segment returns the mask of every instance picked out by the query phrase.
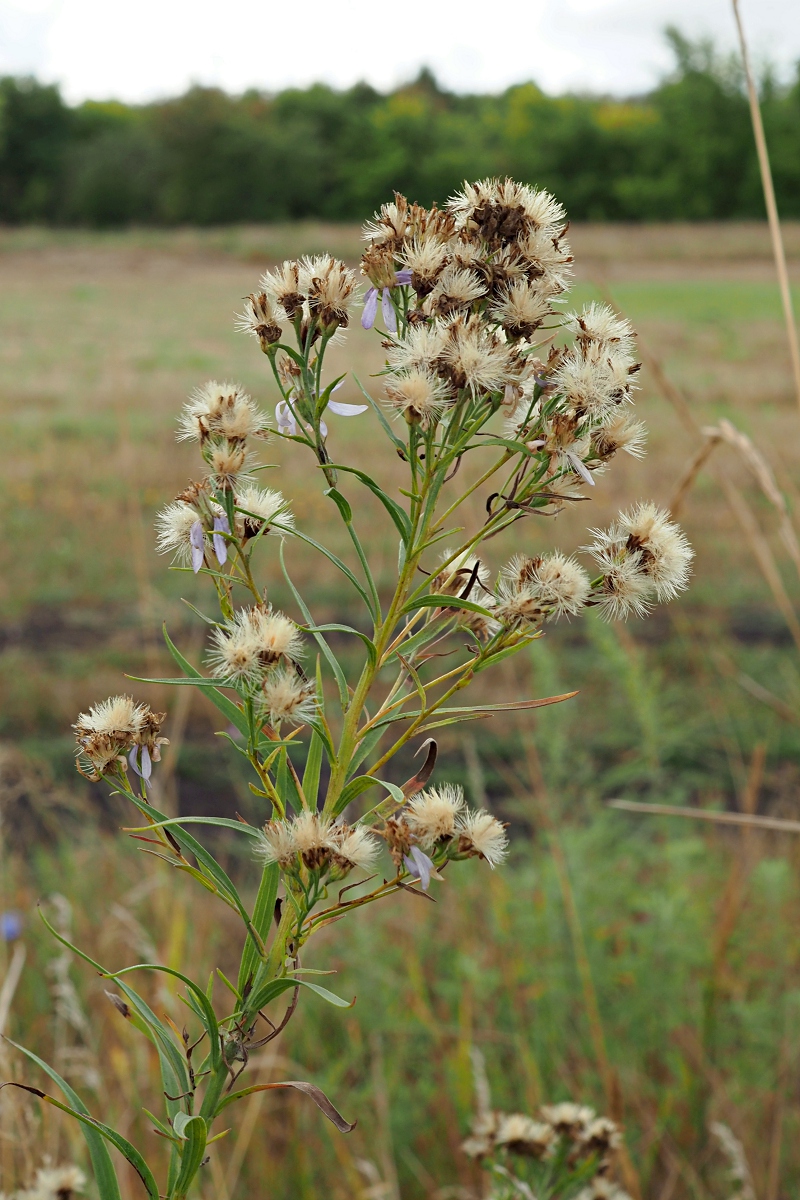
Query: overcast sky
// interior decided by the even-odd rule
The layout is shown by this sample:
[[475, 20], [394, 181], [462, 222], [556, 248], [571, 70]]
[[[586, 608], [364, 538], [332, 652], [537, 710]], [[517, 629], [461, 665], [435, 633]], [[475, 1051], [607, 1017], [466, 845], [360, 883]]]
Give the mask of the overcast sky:
[[[192, 83], [217, 84], [234, 93], [253, 86], [268, 90], [320, 80], [342, 87], [364, 78], [383, 90], [411, 77], [426, 63], [446, 86], [459, 91], [491, 91], [532, 78], [550, 93], [571, 89], [631, 94], [648, 89], [672, 62], [661, 32], [671, 22], [691, 37], [712, 36], [722, 49], [735, 45], [731, 0], [493, 0], [288, 0], [279, 5], [270, 0], [39, 0], [0, 0], [0, 73], [34, 74], [42, 80], [59, 82], [69, 100], [114, 97], [136, 102], [178, 93]], [[785, 74], [800, 57], [800, 0], [739, 0], [756, 60], [771, 59]]]

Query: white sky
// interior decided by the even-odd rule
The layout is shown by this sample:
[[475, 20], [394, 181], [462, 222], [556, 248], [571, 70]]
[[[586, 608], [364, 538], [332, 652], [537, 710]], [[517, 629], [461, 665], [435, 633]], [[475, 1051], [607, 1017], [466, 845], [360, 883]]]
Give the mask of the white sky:
[[[493, 0], [296, 0], [278, 5], [272, 0], [47, 0], [0, 0], [0, 73], [33, 74], [44, 81], [59, 81], [68, 100], [114, 97], [134, 102], [179, 93], [192, 83], [217, 84], [234, 93], [252, 85], [270, 91], [320, 80], [342, 87], [364, 78], [383, 90], [414, 76], [422, 64], [430, 66], [444, 85], [458, 91], [491, 91], [531, 78], [551, 93], [570, 89], [632, 94], [647, 89], [672, 62], [661, 32], [671, 22], [691, 37], [711, 35], [722, 49], [735, 46], [731, 0]], [[755, 60], [770, 59], [786, 73], [800, 57], [800, 0], [740, 0]]]

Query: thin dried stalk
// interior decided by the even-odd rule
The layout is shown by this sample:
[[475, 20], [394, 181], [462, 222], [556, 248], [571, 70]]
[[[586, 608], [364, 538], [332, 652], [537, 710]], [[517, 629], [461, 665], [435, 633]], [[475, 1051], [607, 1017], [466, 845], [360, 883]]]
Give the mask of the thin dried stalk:
[[800, 547], [784, 496], [776, 481], [772, 470], [761, 452], [747, 435], [733, 426], [731, 422], [723, 418], [717, 426], [704, 429], [703, 433], [717, 443], [722, 440], [735, 449], [752, 472], [764, 495], [777, 511], [779, 515], [779, 534], [800, 575]]
[[751, 114], [776, 269], [783, 308], [797, 399], [800, 405], [800, 347], [794, 315], [791, 292], [768, 152], [759, 103], [743, 24], [740, 13], [738, 0], [732, 0], [746, 78]]
[[640, 802], [621, 799], [607, 801], [609, 807], [626, 811], [648, 813], [656, 815], [685, 817], [722, 824], [745, 826], [786, 833], [800, 833], [800, 821], [761, 816], [752, 814], [701, 809], [690, 806], [668, 805], [656, 803]]

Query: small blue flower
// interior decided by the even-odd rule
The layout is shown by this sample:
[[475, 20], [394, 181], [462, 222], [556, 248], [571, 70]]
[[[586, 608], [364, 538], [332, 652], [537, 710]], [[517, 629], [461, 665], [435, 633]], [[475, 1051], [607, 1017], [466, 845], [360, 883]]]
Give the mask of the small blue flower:
[[432, 860], [416, 846], [411, 846], [410, 856], [404, 856], [403, 861], [407, 871], [412, 877], [420, 879], [423, 890], [428, 890], [431, 878], [435, 870]]
[[222, 534], [225, 533], [230, 534], [230, 526], [226, 515], [214, 517], [213, 533], [212, 539], [216, 556], [220, 565], [224, 565], [228, 557], [226, 541]]
[[0, 938], [6, 942], [11, 942], [16, 940], [22, 935], [23, 923], [20, 914], [14, 911], [7, 911], [0, 914]]
[[190, 531], [191, 559], [194, 573], [198, 573], [204, 564], [204, 536], [202, 522], [198, 520], [192, 524]]
[[[363, 329], [372, 329], [377, 315], [379, 289], [373, 286], [368, 289], [365, 298], [361, 321]], [[394, 334], [397, 330], [396, 314], [392, 303], [390, 288], [386, 285], [381, 292], [381, 305], [383, 318], [386, 329]], [[403, 269], [395, 273], [395, 286], [402, 285], [407, 285], [411, 283], [412, 273], [410, 269]]]
[[152, 771], [152, 760], [147, 746], [139, 747], [135, 745], [130, 752], [128, 760], [132, 769], [145, 783], [145, 787], [150, 783]]

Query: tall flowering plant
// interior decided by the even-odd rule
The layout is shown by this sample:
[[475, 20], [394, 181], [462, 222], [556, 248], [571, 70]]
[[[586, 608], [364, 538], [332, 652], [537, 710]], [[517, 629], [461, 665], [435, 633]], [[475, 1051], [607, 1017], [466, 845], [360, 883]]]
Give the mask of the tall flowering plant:
[[[166, 636], [181, 678], [146, 682], [198, 687], [220, 710], [232, 748], [253, 770], [252, 791], [272, 807], [263, 829], [220, 817], [165, 816], [156, 805], [151, 776], [160, 756], [164, 716], [126, 696], [114, 696], [77, 718], [78, 769], [91, 780], [105, 779], [137, 809], [148, 848], [211, 893], [242, 920], [239, 975], [207, 985], [157, 962], [111, 970], [71, 947], [116, 988], [108, 994], [122, 1016], [156, 1047], [161, 1068], [165, 1111], [147, 1116], [172, 1149], [166, 1177], [158, 1180], [142, 1152], [90, 1113], [69, 1084], [31, 1051], [23, 1051], [58, 1085], [63, 1099], [29, 1088], [82, 1123], [101, 1199], [119, 1200], [109, 1143], [134, 1165], [151, 1199], [183, 1200], [206, 1160], [219, 1117], [256, 1088], [238, 1084], [253, 1050], [275, 1038], [294, 1015], [302, 991], [345, 1007], [300, 961], [314, 933], [370, 904], [441, 882], [450, 864], [475, 859], [494, 869], [508, 853], [505, 828], [490, 812], [469, 810], [459, 787], [434, 780], [437, 729], [495, 711], [534, 708], [568, 698], [521, 699], [493, 705], [454, 702], [475, 678], [540, 638], [545, 623], [595, 607], [610, 618], [642, 613], [686, 587], [692, 553], [681, 531], [650, 503], [624, 513], [584, 549], [596, 566], [591, 574], [566, 553], [517, 552], [493, 579], [482, 547], [532, 514], [550, 517], [589, 493], [617, 453], [642, 454], [643, 428], [630, 416], [637, 375], [631, 326], [604, 306], [564, 311], [571, 271], [564, 212], [551, 195], [510, 181], [486, 180], [466, 187], [442, 209], [425, 209], [398, 195], [368, 223], [361, 272], [369, 282], [360, 315], [364, 328], [378, 325], [386, 355], [381, 395], [353, 405], [334, 398], [342, 381], [325, 375], [326, 351], [346, 330], [359, 299], [358, 273], [328, 255], [287, 262], [264, 276], [239, 321], [265, 354], [279, 396], [273, 422], [239, 386], [209, 382], [192, 396], [179, 419], [179, 437], [197, 444], [203, 474], [158, 515], [158, 549], [174, 556], [174, 567], [203, 577], [219, 603], [217, 614], [198, 613], [209, 629], [204, 671], [193, 666]], [[282, 494], [259, 485], [255, 448], [267, 439], [296, 441], [315, 459], [333, 515], [342, 521], [354, 551], [349, 564], [296, 523]], [[333, 417], [366, 419], [369, 412], [407, 471], [406, 485], [393, 495], [372, 474], [331, 458], [327, 423]], [[353, 589], [354, 625], [320, 625], [288, 572], [285, 553], [302, 542], [327, 559]], [[360, 488], [377, 497], [397, 546], [397, 582], [390, 595], [381, 595], [354, 518], [351, 498]], [[195, 833], [204, 824], [224, 827], [249, 840], [263, 868], [255, 903], [248, 907], [229, 875]], [[169, 973], [182, 983], [193, 1026], [182, 1031], [158, 1018], [135, 989], [130, 977], [142, 971]], [[256, 569], [265, 538], [276, 538], [294, 615], [277, 611]], [[425, 757], [402, 786], [386, 778], [385, 765], [408, 746]], [[301, 1089], [343, 1131], [352, 1128], [312, 1082], [286, 1081], [262, 1086]], [[354, 674], [338, 659], [328, 634], [352, 637], [362, 660]], [[485, 497], [484, 517], [464, 529], [459, 510], [477, 492]]]

